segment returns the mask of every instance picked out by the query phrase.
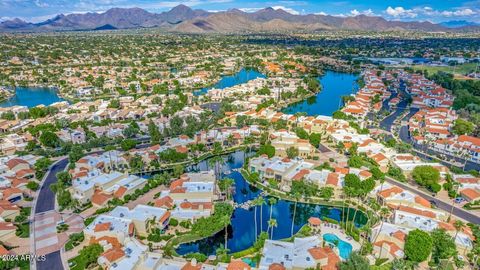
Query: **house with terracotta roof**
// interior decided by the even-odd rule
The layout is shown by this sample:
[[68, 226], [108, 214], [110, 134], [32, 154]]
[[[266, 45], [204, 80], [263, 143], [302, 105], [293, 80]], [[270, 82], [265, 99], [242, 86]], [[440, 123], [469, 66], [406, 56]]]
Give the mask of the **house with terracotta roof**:
[[1, 190], [0, 191], [0, 200], [5, 200], [11, 202], [15, 202], [21, 200], [23, 197], [23, 191], [18, 188], [13, 187], [5, 189]]
[[460, 194], [466, 201], [471, 202], [475, 202], [480, 199], [480, 190], [475, 188], [465, 188], [460, 191]]
[[282, 157], [287, 157], [287, 151], [290, 147], [298, 150], [298, 157], [305, 159], [311, 159], [318, 155], [319, 151], [307, 140], [301, 139], [294, 133], [284, 130], [279, 130], [281, 131], [276, 131], [270, 134], [271, 142], [272, 145], [275, 149], [275, 155]]
[[5, 222], [1, 220], [0, 221], [0, 241], [5, 241], [10, 238], [15, 237], [15, 233], [17, 228], [13, 223], [9, 222]]
[[95, 206], [100, 207], [107, 203], [111, 198], [122, 198], [128, 194], [132, 194], [137, 189], [143, 188], [147, 182], [147, 180], [138, 176], [125, 174], [115, 171], [108, 173], [102, 173], [98, 171], [93, 171], [84, 176], [80, 176], [72, 180], [72, 186], [70, 189], [73, 198], [77, 199], [80, 203], [84, 204], [90, 202], [92, 202]]
[[124, 217], [117, 217], [111, 216], [107, 214], [101, 214], [96, 217], [93, 222], [88, 225], [83, 231], [84, 232], [86, 241], [90, 241], [91, 237], [97, 239], [104, 237], [111, 238], [116, 238], [120, 244], [123, 244], [127, 238], [134, 236], [135, 232], [134, 224], [131, 219]]
[[110, 216], [128, 219], [132, 221], [135, 227], [135, 231], [136, 235], [146, 237], [150, 231], [154, 229], [158, 229], [162, 230], [167, 226], [170, 217], [170, 213], [167, 209], [152, 206], [144, 205], [138, 205], [131, 210], [124, 206], [118, 206], [113, 209], [109, 214]]
[[283, 269], [293, 270], [294, 269], [305, 269], [309, 268], [331, 270], [337, 269], [336, 266], [341, 260], [338, 254], [328, 246], [322, 246], [322, 242], [318, 236], [310, 236], [312, 237], [299, 238], [295, 238], [293, 242], [287, 242], [275, 240], [266, 240], [262, 253], [262, 257], [258, 269], [261, 270], [280, 269], [279, 266], [283, 266]]
[[[283, 190], [288, 191], [290, 188], [292, 181], [298, 181], [307, 178], [314, 166], [315, 165], [300, 158], [289, 159], [288, 157], [282, 158], [277, 156], [269, 158], [265, 155], [250, 159], [249, 166], [250, 172], [254, 173], [258, 173], [260, 178], [264, 180], [274, 180], [278, 182]], [[315, 179], [311, 180], [315, 182]]]
[[20, 214], [20, 208], [19, 206], [14, 204], [7, 200], [0, 200], [0, 217], [4, 219], [7, 219], [14, 220], [14, 218]]
[[390, 184], [386, 182], [382, 184], [375, 187], [370, 193], [371, 196], [377, 198], [377, 202], [382, 205], [385, 205], [389, 207], [395, 207], [401, 205], [414, 207], [420, 209], [431, 209], [431, 203], [426, 199], [407, 190], [402, 189], [398, 186]]
[[172, 182], [171, 183], [169, 189], [162, 191], [159, 197], [155, 202], [155, 205], [164, 209], [171, 209], [170, 213], [173, 218], [181, 220], [194, 220], [203, 217], [210, 216], [214, 212], [213, 202], [218, 198], [218, 188], [215, 173], [212, 171], [203, 171], [196, 173], [186, 173], [180, 176], [180, 178]]
[[14, 159], [10, 159], [6, 164], [10, 171], [17, 172], [21, 170], [30, 169], [30, 164], [26, 161], [24, 159], [18, 158], [12, 158]]
[[134, 238], [127, 238], [124, 243], [122, 247], [116, 247], [104, 246], [104, 251], [97, 260], [98, 264], [104, 269], [116, 270], [131, 269], [136, 269], [137, 264], [140, 262], [140, 258], [144, 257], [148, 251], [148, 247], [142, 244]]

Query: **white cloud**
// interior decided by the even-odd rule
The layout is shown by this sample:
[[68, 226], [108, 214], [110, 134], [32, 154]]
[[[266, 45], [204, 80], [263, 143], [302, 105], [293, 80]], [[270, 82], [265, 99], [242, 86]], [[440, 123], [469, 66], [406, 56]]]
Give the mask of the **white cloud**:
[[244, 12], [250, 13], [255, 12], [262, 9], [263, 8], [240, 8], [238, 9]]
[[440, 14], [447, 17], [456, 16], [471, 16], [476, 14], [478, 13], [469, 8], [464, 8], [466, 9], [461, 9], [453, 11], [442, 11]]
[[361, 14], [357, 9], [353, 9], [355, 10], [351, 10], [350, 13], [352, 16], [357, 16]]
[[355, 16], [362, 15], [371, 16], [375, 16], [375, 13], [371, 10], [373, 9], [368, 9], [363, 11], [359, 11], [357, 9], [351, 10], [349, 15], [346, 16]]
[[392, 8], [390, 5], [385, 11], [388, 15], [393, 17], [396, 18], [413, 18], [417, 17], [418, 14], [413, 10], [411, 9], [406, 9], [402, 7], [398, 7]]
[[301, 13], [291, 8], [283, 6], [272, 6], [273, 9], [278, 10], [280, 9], [285, 11], [291, 14], [295, 15], [299, 15]]
[[322, 11], [321, 12], [317, 12], [313, 14], [316, 15], [321, 15], [325, 16], [328, 15], [328, 14]]

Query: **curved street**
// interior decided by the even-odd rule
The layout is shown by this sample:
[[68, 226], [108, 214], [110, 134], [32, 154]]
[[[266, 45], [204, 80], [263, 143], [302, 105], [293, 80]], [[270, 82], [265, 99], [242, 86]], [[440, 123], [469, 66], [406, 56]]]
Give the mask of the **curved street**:
[[[55, 194], [50, 190], [50, 185], [57, 181], [56, 174], [61, 171], [65, 170], [68, 163], [68, 158], [63, 158], [52, 165], [47, 173], [44, 181], [39, 191], [36, 201], [34, 211], [33, 230], [32, 230], [34, 250], [36, 254], [37, 250], [36, 242], [38, 237], [35, 233], [35, 226], [40, 225], [35, 223], [39, 217], [40, 218], [47, 212], [55, 211]], [[57, 251], [47, 254], [45, 261], [36, 261], [36, 269], [43, 270], [63, 270], [63, 265], [59, 249]]]

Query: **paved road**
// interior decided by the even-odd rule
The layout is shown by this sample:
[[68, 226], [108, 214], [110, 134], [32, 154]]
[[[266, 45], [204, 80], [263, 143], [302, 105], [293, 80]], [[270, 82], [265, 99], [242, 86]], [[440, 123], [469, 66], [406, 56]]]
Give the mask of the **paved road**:
[[[65, 159], [59, 161], [50, 168], [41, 189], [40, 189], [37, 200], [34, 213], [36, 214], [48, 211], [55, 210], [55, 197], [54, 193], [50, 190], [50, 185], [57, 181], [56, 174], [64, 170], [68, 163], [68, 158], [63, 158]], [[60, 251], [57, 251], [46, 255], [46, 261], [37, 261], [36, 269], [41, 270], [63, 270], [62, 260], [60, 255]]]
[[408, 101], [406, 100], [402, 100], [398, 105], [396, 110], [390, 115], [383, 119], [380, 123], [380, 128], [385, 130], [391, 132], [391, 128], [395, 120], [405, 111], [405, 107], [408, 105]]
[[37, 269], [54, 270], [63, 270], [62, 260], [61, 258], [60, 251], [57, 251], [46, 255], [46, 260], [44, 261], [38, 261], [37, 264]]
[[68, 159], [66, 158], [53, 165], [48, 174], [42, 187], [39, 192], [35, 210], [35, 214], [53, 210], [55, 209], [55, 197], [54, 193], [50, 189], [50, 184], [57, 182], [56, 174], [64, 170], [68, 163]]
[[[418, 187], [412, 186], [406, 183], [400, 182], [388, 177], [386, 177], [387, 182], [397, 185], [404, 189], [414, 193], [423, 197], [431, 201], [435, 202], [437, 207], [449, 213], [451, 210], [451, 204], [445, 202], [432, 196], [429, 194], [418, 189]], [[465, 210], [454, 206], [452, 214], [462, 219], [475, 224], [480, 224], [480, 217]]]

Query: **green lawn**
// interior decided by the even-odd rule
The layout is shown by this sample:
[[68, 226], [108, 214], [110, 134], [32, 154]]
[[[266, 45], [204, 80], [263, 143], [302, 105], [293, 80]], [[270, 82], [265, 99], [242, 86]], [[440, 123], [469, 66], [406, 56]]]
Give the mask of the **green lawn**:
[[[439, 71], [461, 75], [464, 75], [471, 72], [475, 70], [477, 64], [475, 63], [464, 63], [466, 64], [462, 64], [455, 66], [457, 67], [449, 66], [436, 66], [416, 65], [415, 65], [411, 67], [415, 70], [427, 70], [429, 74], [433, 74]], [[455, 68], [455, 72], [453, 72], [454, 70]]]
[[70, 269], [71, 270], [82, 270], [86, 269], [85, 261], [84, 261], [82, 256], [78, 256], [68, 261]]
[[29, 228], [29, 224], [28, 222], [26, 223], [15, 225], [17, 226], [16, 235], [20, 238], [28, 238], [30, 237]]

